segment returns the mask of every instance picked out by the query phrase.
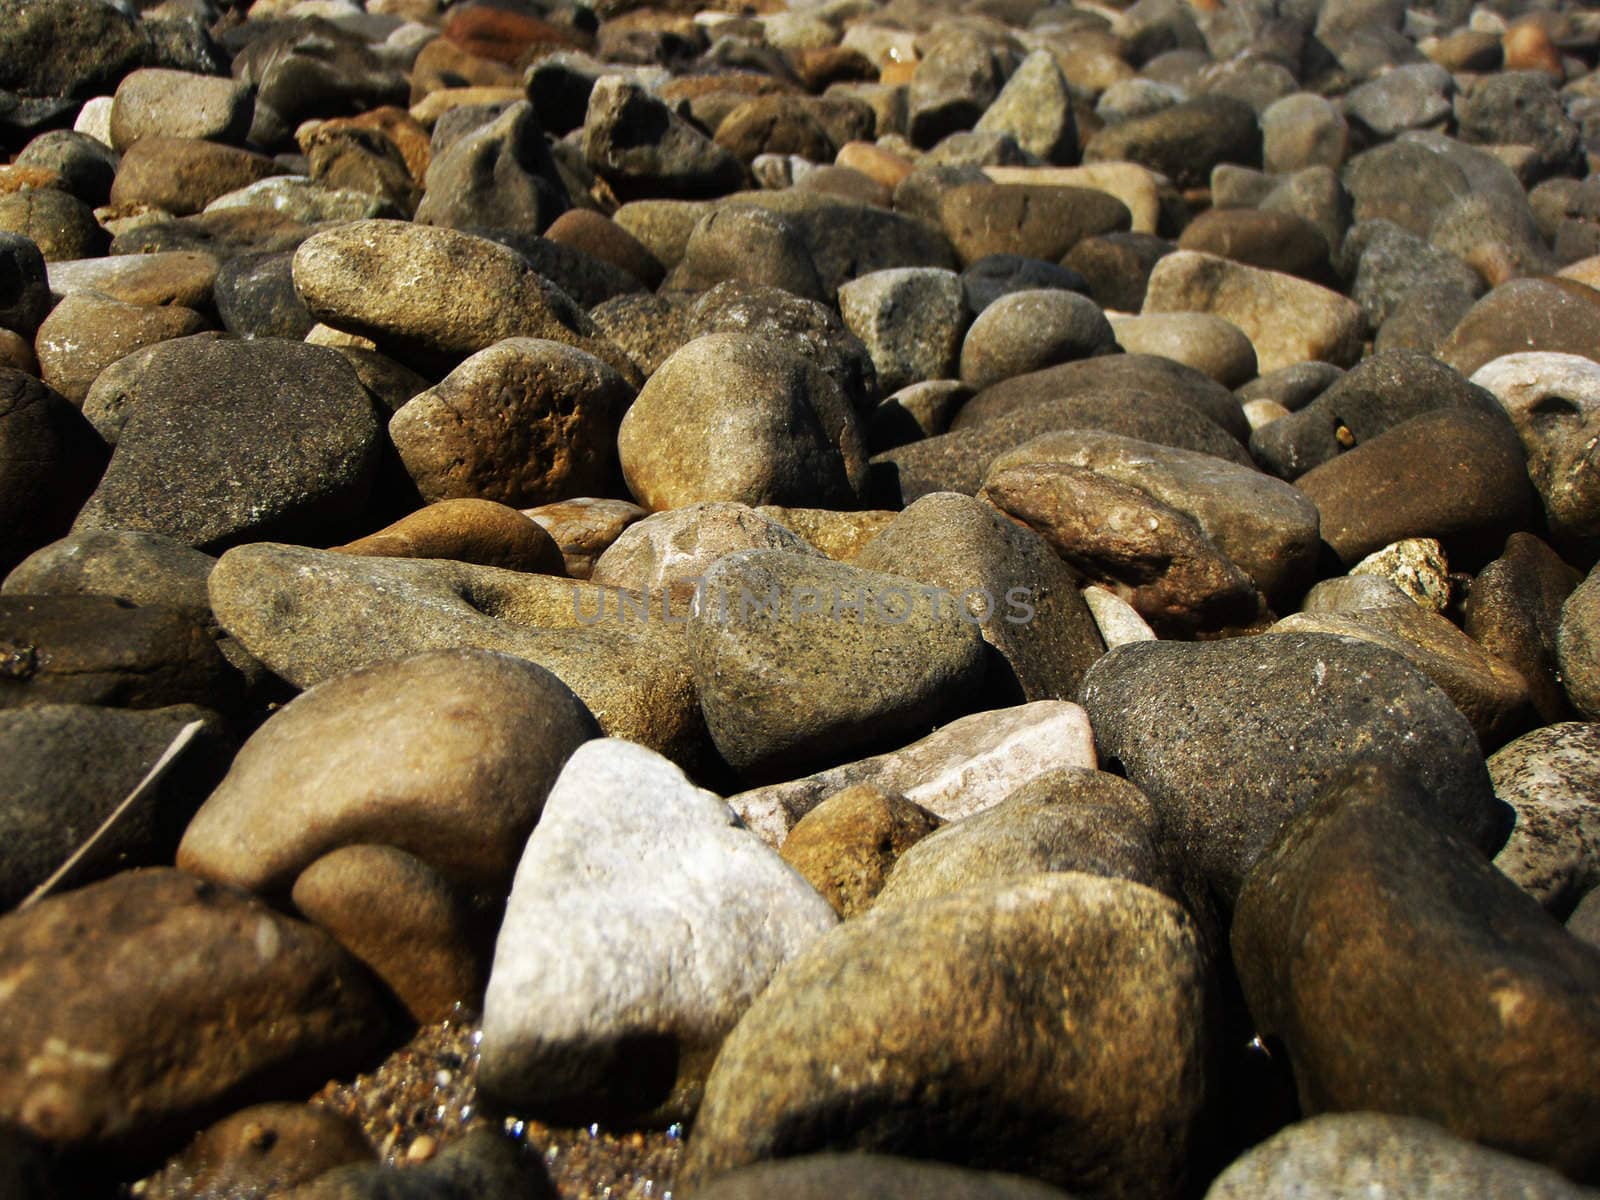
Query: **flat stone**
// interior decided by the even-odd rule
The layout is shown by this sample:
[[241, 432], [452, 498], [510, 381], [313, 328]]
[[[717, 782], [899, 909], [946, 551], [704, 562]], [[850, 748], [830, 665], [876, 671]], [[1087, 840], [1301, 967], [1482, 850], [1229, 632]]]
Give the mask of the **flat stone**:
[[1283, 273], [1246, 266], [1217, 256], [1180, 250], [1161, 259], [1152, 270], [1143, 312], [1208, 312], [1227, 320], [1241, 329], [1255, 346], [1259, 369], [1264, 373], [1298, 362], [1320, 360], [1347, 367], [1359, 360], [1366, 319], [1359, 306], [1329, 289]]
[[219, 886], [177, 870], [162, 868], [124, 873], [0, 918], [0, 957], [8, 964], [0, 1047], [0, 1111], [6, 1123], [48, 1143], [149, 1152], [151, 1141], [183, 1135], [206, 1115], [253, 1096], [299, 1094], [342, 1064], [351, 1068], [384, 1037], [388, 1024], [377, 993], [359, 966], [319, 929], [278, 914], [264, 902], [238, 889]]
[[1530, 898], [1484, 860], [1436, 810], [1433, 797], [1411, 775], [1373, 763], [1352, 768], [1329, 782], [1249, 876], [1238, 901], [1231, 946], [1247, 1001], [1262, 1033], [1279, 1036], [1287, 1047], [1305, 1113], [1371, 1108], [1436, 1121], [1454, 1134], [1546, 1164], [1577, 1178], [1595, 1177], [1597, 1147], [1584, 1131], [1600, 1103], [1592, 1074], [1582, 1068], [1600, 1049], [1600, 953], [1569, 935]]
[[[722, 756], [733, 768], [753, 777], [837, 760], [957, 711], [984, 674], [983, 643], [966, 600], [906, 578], [775, 550], [748, 550], [724, 557], [707, 573], [705, 589], [690, 622], [690, 652], [709, 731]], [[880, 681], [864, 695], [857, 684], [870, 671]]]
[[658, 609], [622, 611], [620, 594], [552, 577], [437, 560], [375, 559], [269, 543], [237, 547], [220, 558], [208, 584], [218, 623], [279, 676], [303, 688], [366, 666], [431, 650], [476, 649], [499, 651], [546, 667], [578, 694], [608, 734], [625, 737], [689, 763], [703, 751], [705, 732], [684, 644], [681, 617], [664, 618]]
[[253, 96], [248, 86], [236, 80], [154, 67], [132, 71], [117, 85], [110, 116], [111, 147], [121, 153], [143, 137], [153, 136], [210, 140], [225, 143], [243, 142], [253, 120]]
[[1430, 1120], [1372, 1112], [1326, 1114], [1297, 1122], [1246, 1152], [1228, 1166], [1206, 1193], [1207, 1200], [1256, 1200], [1302, 1192], [1325, 1195], [1403, 1194], [1416, 1200], [1444, 1200], [1469, 1194], [1489, 1200], [1580, 1200], [1587, 1193], [1555, 1171], [1452, 1135]]
[[[829, 933], [793, 960], [729, 1036], [709, 1080], [680, 1180], [691, 1187], [735, 1166], [827, 1148], [890, 1152], [994, 1169], [1022, 1170], [1064, 1188], [1106, 1195], [1179, 1191], [1207, 1084], [1209, 981], [1194, 923], [1178, 904], [1139, 884], [1070, 872], [1031, 876], [906, 907], [880, 908]], [[943, 1080], [939, 1104], [927, 1103], [927, 1080]], [[983, 1115], [1005, 1112], [1005, 1138]], [[1021, 976], [1040, 985], [1022, 990], [1005, 981]]]
[[1098, 475], [1139, 489], [1169, 507], [1190, 516], [1217, 548], [1248, 575], [1271, 602], [1282, 605], [1296, 596], [1313, 580], [1319, 553], [1319, 516], [1314, 506], [1296, 489], [1260, 472], [1212, 456], [1093, 430], [1067, 430], [1038, 437], [995, 459], [990, 474], [1038, 463], [1060, 463], [1093, 471]]
[[106, 475], [78, 515], [74, 529], [123, 528], [162, 533], [203, 549], [276, 535], [320, 538], [356, 523], [367, 503], [377, 474], [381, 431], [372, 399], [347, 361], [335, 351], [274, 339], [174, 342], [151, 357], [130, 386], [125, 419]]
[[190, 823], [177, 856], [183, 870], [259, 892], [286, 893], [300, 873], [328, 852], [357, 843], [391, 846], [414, 855], [448, 878], [476, 887], [504, 888], [560, 768], [576, 747], [599, 733], [581, 702], [547, 670], [505, 654], [443, 650], [357, 670], [312, 687], [279, 710], [244, 744], [231, 770]]
[[288, 174], [288, 168], [264, 155], [189, 137], [144, 136], [124, 151], [109, 198], [113, 206], [147, 204], [181, 217], [200, 212], [214, 199], [270, 176]]
[[1095, 582], [1126, 599], [1151, 626], [1174, 635], [1248, 627], [1260, 618], [1262, 601], [1251, 579], [1212, 543], [1194, 519], [1138, 487], [1068, 463], [1046, 461], [991, 468], [979, 497], [1033, 529], [1065, 560]]
[[617, 430], [634, 396], [633, 387], [608, 364], [584, 351], [557, 341], [510, 337], [470, 357], [433, 388], [412, 398], [390, 421], [388, 432], [423, 500], [479, 498], [521, 507], [616, 490], [621, 479], [616, 457]]
[[127, 303], [142, 305], [176, 305], [191, 309], [201, 309], [210, 305], [220, 263], [213, 256], [198, 252], [173, 251], [135, 256], [119, 256], [53, 262], [47, 267], [51, 295], [61, 298], [77, 292], [96, 292]]
[[133, 304], [88, 291], [71, 294], [58, 303], [41, 325], [35, 343], [43, 380], [68, 400], [81, 405], [101, 371], [123, 357], [147, 346], [191, 335], [209, 327], [202, 314], [182, 306]]
[[[720, 333], [697, 338], [669, 357], [649, 379], [623, 419], [618, 438], [623, 473], [635, 498], [653, 511], [711, 499], [752, 504], [825, 505], [850, 506], [865, 484], [864, 446], [854, 417], [840, 389], [806, 358], [782, 344], [748, 334]], [[715, 457], [706, 456], [705, 448], [714, 437], [719, 450]]]
[[1092, 732], [1081, 708], [1066, 701], [1036, 701], [1025, 705], [973, 714], [957, 720], [918, 741], [882, 755], [831, 768], [804, 777], [739, 793], [728, 800], [746, 824], [771, 845], [781, 845], [792, 826], [827, 799], [852, 786], [864, 785], [904, 797], [944, 820], [956, 820], [996, 804], [1012, 791], [1047, 771], [1065, 767], [1095, 768], [1097, 762]]
[[1493, 860], [1496, 867], [1558, 919], [1564, 919], [1588, 893], [1600, 885], [1600, 806], [1595, 803], [1597, 775], [1600, 771], [1595, 726], [1585, 722], [1560, 722], [1529, 732], [1490, 756], [1488, 766], [1497, 797], [1515, 811], [1515, 823], [1508, 839]]
[[357, 221], [319, 233], [305, 241], [296, 252], [293, 268], [295, 286], [312, 315], [333, 327], [372, 338], [380, 348], [403, 359], [407, 353], [459, 359], [510, 337], [540, 338], [569, 344], [606, 360], [627, 378], [633, 370], [571, 299], [537, 274], [520, 254], [499, 244], [457, 231], [397, 221]]
[[368, 192], [332, 186], [301, 175], [280, 175], [261, 180], [218, 196], [207, 204], [204, 211], [208, 213], [244, 208], [265, 208], [299, 222], [314, 224], [326, 221], [354, 221], [378, 218], [392, 218], [400, 215], [393, 203], [385, 198]]
[[1130, 213], [1130, 231], [1153, 235], [1167, 223], [1163, 218], [1164, 204], [1171, 191], [1164, 178], [1149, 169], [1134, 162], [1113, 161], [1090, 163], [1069, 167], [988, 166], [984, 168], [985, 175], [994, 182], [1005, 184], [1032, 184], [1083, 188], [1103, 192], [1121, 201]]
[[1039, 183], [1008, 184], [970, 183], [950, 189], [940, 199], [938, 213], [941, 225], [965, 266], [990, 254], [1011, 253], [1058, 262], [1082, 238], [1130, 228], [1132, 215], [1121, 201], [1101, 190]]
[[416, 856], [392, 846], [356, 843], [341, 846], [317, 859], [296, 877], [290, 896], [301, 915], [331, 933], [353, 956], [367, 965], [396, 996], [412, 1019], [422, 1024], [449, 1019], [458, 1004], [471, 1009], [480, 1004], [487, 965], [475, 951], [484, 934], [462, 895], [441, 873]]
[[1169, 834], [1225, 899], [1232, 896], [1283, 826], [1351, 762], [1375, 754], [1419, 779], [1431, 803], [1478, 845], [1493, 842], [1500, 820], [1473, 728], [1442, 690], [1400, 655], [1372, 644], [1327, 634], [1278, 633], [1205, 643], [1143, 642], [1116, 647], [1090, 668], [1081, 696], [1102, 754], [1157, 804]]
[[518, 867], [496, 951], [485, 1003], [479, 1079], [483, 1089], [524, 1109], [584, 1120], [608, 1115], [651, 1114], [679, 1120], [697, 1109], [706, 1074], [723, 1040], [778, 970], [838, 922], [833, 910], [804, 879], [740, 823], [724, 801], [690, 783], [677, 767], [644, 747], [603, 739], [575, 752], [552, 790]]
[[1085, 670], [1105, 649], [1078, 592], [1081, 580], [1042, 539], [979, 501], [954, 493], [923, 496], [888, 524], [852, 561], [858, 567], [909, 578], [975, 603], [980, 631], [990, 650], [986, 687], [1005, 703], [1075, 696]]
[[1382, 432], [1378, 436], [1299, 477], [1295, 484], [1319, 507], [1323, 539], [1345, 563], [1352, 563], [1382, 547], [1409, 536], [1439, 539], [1451, 561], [1484, 562], [1499, 550], [1510, 533], [1527, 528], [1534, 501], [1520, 444], [1505, 418], [1452, 407], [1422, 414]]
[[1117, 343], [1128, 353], [1165, 357], [1198, 370], [1225, 387], [1236, 388], [1255, 378], [1258, 370], [1255, 347], [1242, 330], [1223, 318], [1203, 313], [1152, 313], [1144, 315], [1110, 317], [1110, 324]]
[[335, 549], [352, 555], [452, 560], [491, 567], [556, 575], [565, 574], [561, 551], [547, 531], [518, 510], [485, 499], [457, 499], [432, 503], [380, 530]]

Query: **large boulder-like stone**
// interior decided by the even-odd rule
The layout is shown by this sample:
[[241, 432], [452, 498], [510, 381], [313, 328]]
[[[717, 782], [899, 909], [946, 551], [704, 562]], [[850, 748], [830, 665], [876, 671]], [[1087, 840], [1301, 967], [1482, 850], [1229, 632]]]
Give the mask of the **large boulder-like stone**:
[[840, 760], [854, 751], [880, 745], [960, 710], [984, 676], [983, 642], [967, 599], [907, 578], [777, 550], [747, 550], [728, 555], [711, 568], [689, 624], [691, 657], [709, 730], [724, 759], [738, 770], [759, 777]]
[[453, 879], [478, 887], [505, 886], [560, 768], [577, 747], [600, 733], [592, 717], [573, 693], [545, 669], [508, 655], [464, 650], [424, 654], [343, 674], [305, 692], [270, 718], [243, 746], [230, 771], [190, 823], [178, 853], [180, 866], [208, 878], [263, 892], [285, 892], [301, 871], [330, 850], [362, 842], [408, 850]]
[[152, 1139], [182, 1137], [201, 1119], [250, 1096], [302, 1094], [341, 1066], [352, 1067], [384, 1038], [388, 1024], [377, 990], [363, 970], [322, 931], [280, 914], [256, 897], [167, 867], [125, 873], [0, 918], [0, 957], [8, 966], [0, 1003], [0, 1120], [48, 1143], [148, 1154]]
[[710, 500], [802, 506], [852, 507], [866, 483], [864, 448], [855, 415], [842, 391], [818, 366], [781, 341], [740, 333], [716, 333], [695, 339], [667, 359], [649, 379], [621, 422], [618, 443], [623, 473], [635, 498], [653, 511]]
[[1284, 824], [1314, 801], [1324, 786], [1351, 763], [1376, 754], [1417, 778], [1430, 803], [1477, 845], [1492, 845], [1504, 829], [1472, 726], [1441, 690], [1394, 651], [1331, 634], [1282, 633], [1205, 643], [1143, 642], [1119, 646], [1090, 667], [1082, 694], [1100, 752], [1156, 803], [1175, 842], [1225, 897], [1231, 897]]
[[727, 1041], [709, 1078], [681, 1179], [691, 1187], [738, 1166], [830, 1148], [901, 1154], [990, 1170], [1022, 1170], [1088, 1198], [1179, 1196], [1210, 1082], [1210, 984], [1194, 923], [1179, 905], [1142, 885], [1070, 872], [1023, 878], [910, 906], [876, 910], [831, 932], [792, 962], [756, 1002]]
[[190, 339], [159, 348], [131, 381], [122, 400], [125, 417], [111, 461], [100, 484], [78, 515], [76, 530], [133, 529], [166, 535], [208, 549], [273, 536], [314, 540], [354, 528], [363, 515], [377, 475], [382, 433], [374, 403], [350, 364], [333, 350], [275, 339], [203, 341]]
[[1437, 811], [1436, 800], [1409, 775], [1370, 762], [1335, 775], [1251, 872], [1240, 895], [1230, 940], [1239, 977], [1259, 1032], [1281, 1038], [1289, 1053], [1303, 1112], [1371, 1110], [1428, 1118], [1465, 1138], [1548, 1164], [1582, 1181], [1600, 1178], [1600, 1147], [1590, 1134], [1600, 1113], [1600, 1082], [1587, 1067], [1600, 1052], [1600, 953], [1571, 935], [1491, 865]]
[[623, 594], [553, 577], [447, 561], [362, 557], [270, 543], [236, 547], [221, 558], [207, 583], [218, 622], [278, 675], [303, 688], [363, 667], [432, 650], [476, 649], [501, 651], [546, 667], [581, 698], [608, 734], [633, 740], [683, 761], [693, 761], [704, 749], [704, 726], [688, 662], [681, 616], [670, 620], [635, 596], [624, 611]]

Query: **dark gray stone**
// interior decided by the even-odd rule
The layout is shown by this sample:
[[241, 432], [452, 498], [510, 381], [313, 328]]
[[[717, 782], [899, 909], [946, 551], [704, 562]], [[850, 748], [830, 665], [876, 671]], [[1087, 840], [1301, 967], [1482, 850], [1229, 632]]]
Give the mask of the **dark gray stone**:
[[361, 523], [376, 473], [382, 433], [373, 401], [346, 360], [332, 350], [274, 339], [249, 341], [184, 342], [154, 356], [132, 386], [126, 420], [105, 477], [79, 515], [76, 529], [128, 528], [163, 533], [202, 549], [277, 535], [331, 540]]
[[1279, 830], [1349, 764], [1375, 755], [1417, 778], [1434, 807], [1487, 849], [1505, 830], [1473, 729], [1444, 692], [1393, 651], [1335, 635], [1286, 633], [1205, 643], [1143, 642], [1116, 647], [1089, 669], [1081, 695], [1105, 763], [1116, 764], [1157, 804], [1170, 835], [1221, 895], [1231, 899]]

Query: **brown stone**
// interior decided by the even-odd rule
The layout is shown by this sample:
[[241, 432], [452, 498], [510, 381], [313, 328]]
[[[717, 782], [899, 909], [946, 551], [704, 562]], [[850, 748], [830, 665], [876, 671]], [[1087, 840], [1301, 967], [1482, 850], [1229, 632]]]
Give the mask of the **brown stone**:
[[407, 471], [424, 500], [483, 498], [521, 507], [577, 496], [616, 493], [621, 489], [616, 447], [618, 428], [635, 395], [631, 386], [605, 362], [570, 345], [534, 338], [506, 338], [472, 356], [436, 386], [411, 399], [390, 420], [390, 435]]
[[[398, 149], [413, 180], [419, 188], [423, 185], [431, 158], [430, 134], [407, 110], [394, 106], [383, 106], [351, 117], [339, 117], [307, 122], [296, 131], [296, 140], [302, 153], [310, 154], [313, 143], [320, 137], [348, 129], [364, 129], [380, 133], [389, 139]], [[431, 45], [440, 44], [437, 38]]]
[[[471, 53], [447, 38], [440, 37], [432, 40], [422, 48], [413, 64], [410, 101], [414, 118], [416, 108], [425, 98], [446, 92], [485, 88], [521, 90], [522, 72], [514, 66]], [[431, 121], [421, 121], [427, 126]]]
[[195, 139], [147, 136], [123, 153], [111, 191], [110, 204], [148, 203], [179, 216], [199, 213], [214, 199], [268, 177], [290, 173], [287, 167], [268, 157], [238, 148]]
[[0, 708], [53, 704], [96, 704], [132, 708], [153, 708], [189, 703], [224, 709], [232, 698], [233, 672], [210, 636], [188, 612], [156, 605], [135, 607], [101, 595], [11, 596], [0, 598]]
[[1481, 563], [1495, 556], [1510, 533], [1528, 528], [1535, 506], [1520, 440], [1507, 420], [1469, 409], [1440, 409], [1401, 423], [1297, 478], [1296, 484], [1320, 509], [1322, 537], [1346, 565], [1405, 537], [1431, 537], [1441, 541], [1451, 562]]
[[1291, 213], [1269, 210], [1245, 209], [1212, 209], [1197, 216], [1184, 230], [1178, 241], [1178, 248], [1213, 254], [1252, 266], [1312, 279], [1325, 278], [1330, 272], [1327, 240], [1319, 230], [1307, 220]]
[[250, 1106], [203, 1130], [160, 1178], [205, 1197], [270, 1195], [311, 1180], [336, 1167], [373, 1160], [375, 1154], [357, 1124], [323, 1107], [295, 1103], [272, 1103]]
[[482, 918], [475, 919], [461, 893], [423, 860], [389, 845], [355, 844], [332, 850], [302, 871], [291, 890], [294, 904], [306, 918], [330, 932], [352, 955], [366, 964], [394, 993], [413, 1019], [423, 1024], [448, 1018], [457, 1005], [480, 1008], [485, 977], [486, 930]]
[[128, 872], [0, 918], [0, 961], [5, 964], [0, 997], [0, 1120], [49, 1143], [149, 1152], [151, 1140], [187, 1132], [200, 1119], [251, 1096], [294, 1094], [354, 1063], [384, 1037], [389, 1024], [365, 972], [324, 932], [281, 915], [256, 897], [170, 868]]
[[95, 379], [105, 367], [143, 347], [203, 331], [209, 324], [199, 312], [181, 306], [132, 304], [93, 292], [79, 292], [64, 298], [41, 325], [34, 345], [44, 380], [67, 399], [81, 405]]
[[192, 819], [177, 853], [180, 866], [202, 876], [262, 891], [286, 892], [304, 869], [329, 852], [356, 843], [390, 845], [415, 855], [447, 878], [472, 888], [504, 889], [562, 765], [577, 746], [599, 734], [593, 719], [573, 693], [547, 670], [505, 654], [463, 650], [426, 653], [344, 673], [308, 690], [280, 709], [245, 743], [227, 776]]
[[376, 532], [334, 549], [345, 553], [370, 556], [444, 559], [546, 574], [564, 574], [560, 548], [543, 528], [515, 509], [489, 500], [467, 498], [439, 501], [413, 513]]
[[658, 288], [665, 274], [665, 267], [638, 239], [606, 216], [589, 209], [574, 208], [560, 215], [545, 231], [543, 236], [550, 240], [577, 248], [592, 256], [628, 272], [650, 289]]
[[523, 510], [524, 514], [541, 526], [552, 536], [563, 558], [566, 574], [573, 579], [588, 580], [598, 558], [628, 526], [648, 515], [646, 510], [628, 501], [583, 497], [560, 501]]
[[1460, 1136], [1556, 1167], [1579, 1181], [1600, 1179], [1600, 1145], [1591, 1134], [1600, 1120], [1600, 1079], [1590, 1067], [1600, 1058], [1600, 952], [1574, 938], [1455, 832], [1437, 820], [1410, 777], [1372, 763], [1348, 770], [1290, 825], [1244, 882], [1232, 930], [1232, 951], [1257, 1029], [1286, 1044], [1304, 1112], [1371, 1110], [1428, 1118]]
[[1171, 635], [1250, 626], [1260, 619], [1264, 606], [1252, 580], [1208, 539], [1194, 519], [1136, 487], [1065, 463], [1034, 463], [992, 471], [978, 496], [1037, 531], [1066, 561], [1131, 604], [1156, 629]]
[[900, 796], [865, 784], [850, 787], [825, 800], [804, 816], [787, 835], [779, 854], [816, 888], [843, 919], [859, 915], [869, 909], [901, 853], [944, 824], [940, 818]]
[[524, 63], [532, 52], [571, 48], [576, 45], [566, 31], [527, 13], [485, 4], [466, 4], [452, 8], [442, 27], [443, 37], [473, 55], [510, 65]]
[[1105, 193], [1077, 187], [1023, 184], [972, 183], [950, 189], [939, 200], [939, 221], [965, 266], [990, 254], [1017, 254], [1056, 262], [1086, 237], [1130, 228], [1131, 215], [1126, 205]]

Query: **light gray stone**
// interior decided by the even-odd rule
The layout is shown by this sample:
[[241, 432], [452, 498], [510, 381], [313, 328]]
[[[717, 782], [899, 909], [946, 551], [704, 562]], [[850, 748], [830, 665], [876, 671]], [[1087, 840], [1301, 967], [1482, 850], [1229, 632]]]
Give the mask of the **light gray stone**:
[[500, 934], [486, 997], [479, 1081], [486, 1090], [524, 1110], [563, 1116], [574, 1123], [622, 1114], [681, 1120], [698, 1108], [701, 1086], [722, 1040], [783, 964], [838, 922], [834, 911], [809, 883], [741, 825], [724, 800], [691, 784], [676, 766], [641, 746], [603, 739], [575, 752], [552, 790], [520, 862]]

